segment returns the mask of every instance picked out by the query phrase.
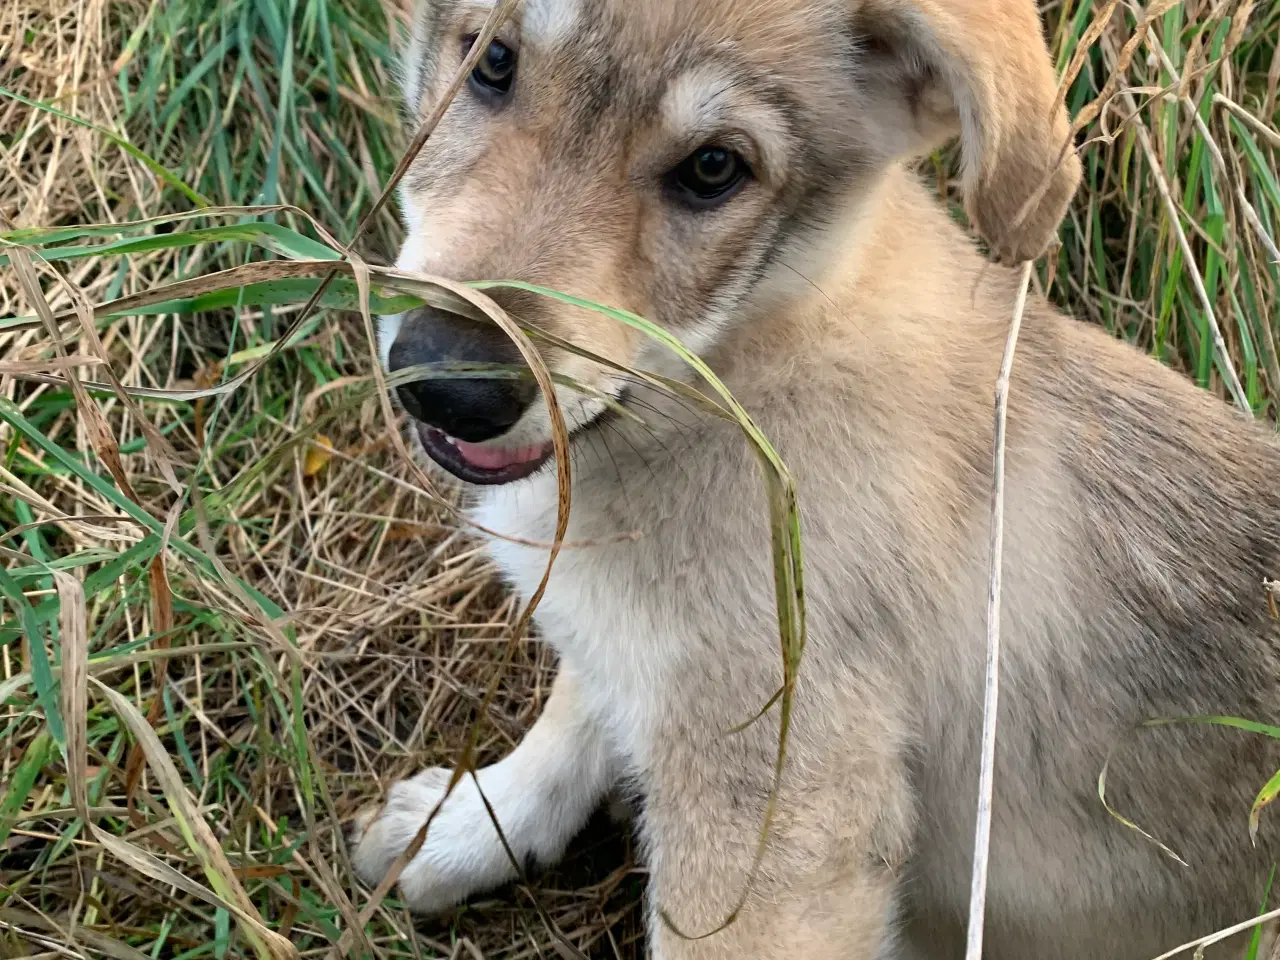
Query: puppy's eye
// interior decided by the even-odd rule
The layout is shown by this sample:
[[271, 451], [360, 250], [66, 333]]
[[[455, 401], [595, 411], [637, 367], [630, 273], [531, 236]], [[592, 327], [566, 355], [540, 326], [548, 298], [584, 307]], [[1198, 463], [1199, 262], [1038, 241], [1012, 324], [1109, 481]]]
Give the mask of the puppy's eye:
[[730, 149], [716, 145], [704, 145], [695, 151], [672, 171], [669, 177], [676, 194], [685, 202], [694, 207], [705, 209], [722, 203], [732, 196], [750, 174], [750, 169], [743, 157]]
[[[510, 92], [514, 79], [517, 61], [516, 52], [498, 40], [493, 40], [471, 73], [469, 80], [472, 90], [483, 97], [490, 100], [504, 97]], [[464, 54], [470, 51], [478, 36], [472, 35], [464, 39]]]

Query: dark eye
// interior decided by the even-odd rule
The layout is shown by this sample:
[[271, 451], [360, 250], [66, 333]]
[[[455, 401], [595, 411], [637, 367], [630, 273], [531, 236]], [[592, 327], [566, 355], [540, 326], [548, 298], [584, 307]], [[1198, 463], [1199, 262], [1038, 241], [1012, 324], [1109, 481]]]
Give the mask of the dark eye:
[[[501, 98], [510, 92], [513, 83], [517, 61], [516, 52], [499, 41], [494, 40], [478, 61], [469, 78], [473, 91], [489, 99]], [[464, 39], [464, 53], [469, 52], [477, 37], [473, 35]]]
[[672, 171], [671, 178], [673, 186], [682, 199], [694, 206], [704, 208], [714, 206], [728, 199], [750, 174], [750, 169], [741, 155], [727, 148], [715, 145], [706, 145], [698, 149]]

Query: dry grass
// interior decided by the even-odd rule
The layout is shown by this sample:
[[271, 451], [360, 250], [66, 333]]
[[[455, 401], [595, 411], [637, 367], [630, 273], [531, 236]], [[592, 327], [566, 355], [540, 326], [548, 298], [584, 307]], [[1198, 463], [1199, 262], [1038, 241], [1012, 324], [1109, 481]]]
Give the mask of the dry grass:
[[[354, 885], [335, 824], [377, 793], [382, 781], [456, 759], [502, 659], [517, 611], [474, 546], [395, 453], [369, 385], [370, 347], [358, 316], [324, 309], [240, 390], [194, 403], [94, 395], [121, 458], [113, 482], [110, 445], [65, 386], [45, 327], [1, 327], [0, 488], [0, 586], [7, 608], [0, 626], [0, 955], [183, 957], [253, 955], [256, 925], [286, 935], [301, 954], [497, 958], [566, 956], [565, 940], [592, 957], [639, 957], [641, 881], [627, 839], [602, 822], [586, 834], [563, 869], [541, 879], [536, 893], [508, 889], [446, 921], [411, 920], [392, 899], [358, 923], [369, 896]], [[17, 227], [119, 222], [192, 209], [169, 176], [219, 204], [290, 202], [343, 235], [375, 199], [399, 155], [386, 39], [403, 13], [387, 0], [184, 0], [148, 6], [123, 0], [13, 0], [0, 6], [0, 86], [129, 139], [169, 171], [162, 177], [101, 132], [0, 94], [0, 212]], [[1080, 38], [1090, 47], [1066, 96], [1082, 125], [1089, 182], [1064, 227], [1062, 249], [1036, 280], [1069, 309], [1139, 342], [1225, 398], [1228, 362], [1256, 414], [1274, 419], [1280, 382], [1275, 343], [1280, 297], [1276, 252], [1280, 8], [1228, 2], [1168, 6], [1131, 51], [1126, 45], [1142, 18], [1116, 4], [1109, 25], [1089, 36], [1107, 5], [1064, 1], [1045, 10], [1061, 69], [1075, 73]], [[301, 308], [297, 291], [273, 305], [134, 315], [97, 324], [102, 354], [123, 384], [168, 389], [220, 383], [264, 352]], [[67, 260], [36, 280], [54, 313], [247, 262], [247, 246], [226, 241], [170, 248]], [[477, 760], [504, 755], [539, 711], [555, 665], [537, 643], [520, 641], [484, 716]], [[125, 710], [78, 674], [80, 662], [154, 726], [160, 751], [136, 753]], [[27, 316], [39, 306], [11, 266], [0, 267], [0, 318]], [[399, 237], [391, 215], [378, 216], [364, 248], [370, 259], [388, 259]], [[74, 320], [61, 325], [69, 353], [93, 356], [98, 349]], [[953, 157], [940, 154], [935, 163], [946, 194]], [[107, 851], [112, 837], [153, 858]], [[305, 232], [302, 218], [283, 212], [276, 219]], [[145, 436], [146, 423], [162, 433], [169, 449]], [[1228, 350], [1214, 359], [1215, 324]], [[67, 579], [86, 595], [80, 615]], [[153, 519], [127, 516], [134, 501]]]

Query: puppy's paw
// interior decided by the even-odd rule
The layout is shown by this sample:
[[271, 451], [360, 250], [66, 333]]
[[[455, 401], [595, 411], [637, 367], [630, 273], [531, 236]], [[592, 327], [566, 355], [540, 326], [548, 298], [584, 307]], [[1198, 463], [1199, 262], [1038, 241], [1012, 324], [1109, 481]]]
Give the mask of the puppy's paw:
[[[468, 774], [455, 787], [431, 822], [425, 842], [417, 854], [406, 866], [399, 879], [400, 895], [411, 909], [425, 913], [442, 912], [471, 896], [515, 879], [517, 872], [506, 852], [472, 778]], [[361, 879], [372, 888], [384, 878], [394, 860], [405, 851], [446, 792], [451, 771], [435, 768], [393, 785], [383, 806], [361, 813], [348, 832], [354, 866]]]

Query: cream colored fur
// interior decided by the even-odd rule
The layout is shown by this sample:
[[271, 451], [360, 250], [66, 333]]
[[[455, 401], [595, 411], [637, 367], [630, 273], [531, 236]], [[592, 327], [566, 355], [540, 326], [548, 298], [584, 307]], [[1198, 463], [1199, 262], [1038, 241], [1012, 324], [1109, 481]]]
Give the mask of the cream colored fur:
[[[745, 71], [794, 71], [799, 109], [823, 115], [825, 53], [797, 54], [813, 25], [842, 18], [875, 38], [859, 68], [861, 114], [823, 124], [794, 123], [775, 148], [790, 157], [765, 172], [740, 204], [681, 246], [657, 201], [602, 182], [611, 161], [572, 160], [567, 101], [551, 95], [510, 150], [497, 150], [501, 124], [466, 103], [453, 109], [404, 195], [410, 232], [402, 267], [459, 276], [521, 276], [665, 319], [690, 339], [780, 450], [797, 477], [803, 522], [810, 641], [801, 670], [779, 812], [762, 870], [739, 920], [707, 939], [683, 939], [658, 914], [692, 935], [718, 927], [742, 891], [761, 824], [777, 745], [778, 710], [735, 734], [781, 683], [765, 504], [757, 463], [737, 430], [650, 391], [636, 409], [649, 426], [590, 427], [599, 410], [565, 393], [576, 438], [569, 540], [597, 543], [562, 552], [536, 621], [563, 666], [541, 718], [511, 755], [478, 775], [517, 857], [553, 863], [611, 787], [631, 783], [644, 802], [639, 827], [649, 871], [649, 947], [657, 960], [918, 960], [962, 957], [976, 791], [983, 662], [993, 385], [1015, 297], [1015, 270], [988, 262], [903, 162], [954, 131], [963, 137], [968, 208], [993, 251], [1010, 263], [1042, 252], [1078, 180], [1053, 77], [1030, 0], [696, 3], [529, 0], [535, 23], [553, 24], [542, 57], [593, 23], [623, 63], [657, 61], [691, 23], [733, 44]], [[986, 956], [991, 960], [1139, 960], [1252, 914], [1276, 848], [1267, 817], [1257, 850], [1243, 829], [1251, 796], [1280, 763], [1269, 744], [1239, 732], [1182, 725], [1125, 737], [1148, 717], [1233, 713], [1280, 721], [1280, 665], [1261, 580], [1280, 575], [1280, 450], [1264, 431], [1151, 359], [1031, 297], [1012, 385], [1007, 476], [1003, 676]], [[401, 883], [410, 906], [434, 912], [516, 876], [473, 785], [466, 779], [446, 802]], [[751, 277], [733, 273], [801, 177], [793, 141], [861, 152], [863, 172], [838, 184]], [[377, 882], [439, 799], [447, 774], [434, 770], [392, 787], [387, 803], [361, 820], [354, 860], [367, 880]], [[553, 470], [474, 494], [473, 517], [486, 527], [529, 541], [552, 539], [557, 501]], [[519, 303], [538, 323], [609, 356], [690, 379], [671, 358], [593, 316]], [[456, 64], [453, 19], [484, 13], [427, 1], [410, 67], [410, 105], [430, 96]], [[546, 551], [495, 537], [487, 547], [514, 589], [527, 597], [544, 572]], [[1119, 743], [1108, 798], [1189, 861], [1183, 868], [1104, 811], [1096, 790], [1106, 753]], [[642, 127], [649, 144], [673, 135], [635, 107], [602, 109], [596, 136], [620, 142]], [[553, 354], [552, 363], [618, 396], [622, 383], [605, 369]], [[546, 433], [546, 414], [536, 409], [513, 430], [514, 444]], [[704, 292], [705, 316], [681, 313], [690, 289]], [[683, 84], [676, 114], [697, 113], [697, 93]], [[610, 219], [592, 221], [591, 203], [612, 205]], [[750, 135], [777, 137], [768, 117]]]

